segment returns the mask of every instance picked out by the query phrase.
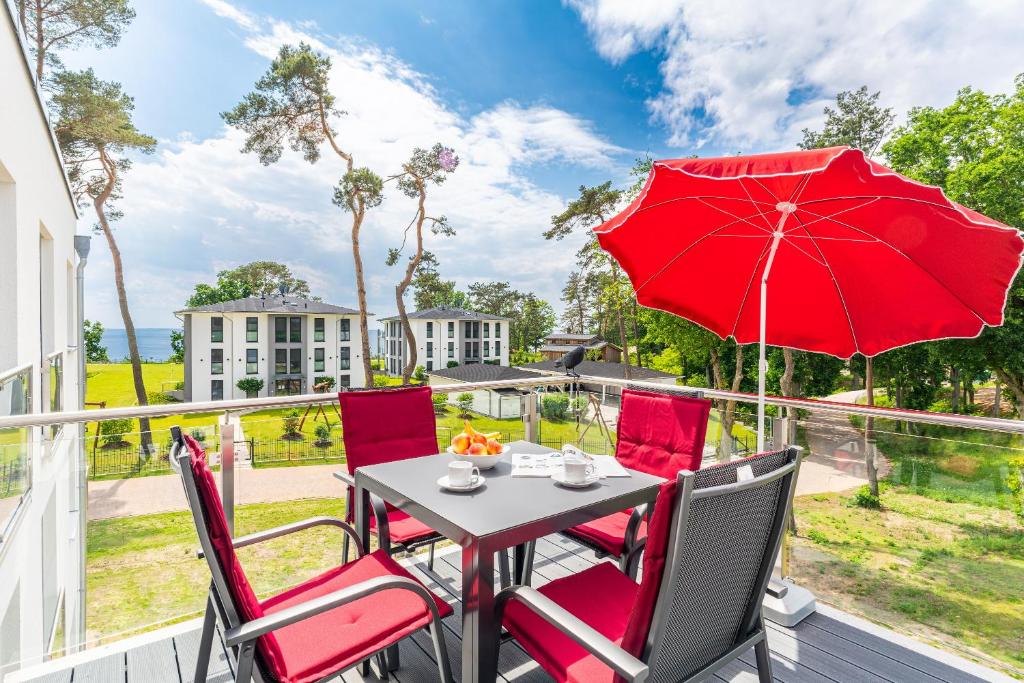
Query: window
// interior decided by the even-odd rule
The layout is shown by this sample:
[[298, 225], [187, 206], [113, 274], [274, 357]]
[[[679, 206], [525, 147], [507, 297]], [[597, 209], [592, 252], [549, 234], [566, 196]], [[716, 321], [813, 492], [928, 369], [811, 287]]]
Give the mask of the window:
[[426, 345], [426, 356], [429, 358], [433, 356], [433, 342], [427, 342]]
[[448, 346], [448, 358], [454, 358], [455, 354], [454, 349], [454, 343], [449, 341]]
[[483, 336], [485, 337], [489, 337], [490, 335], [490, 324], [485, 322], [484, 324], [483, 322]]
[[464, 337], [468, 338], [473, 336], [472, 331], [472, 322], [466, 321], [464, 324]]
[[223, 380], [211, 380], [211, 400], [223, 400]]
[[428, 321], [426, 324], [426, 337], [428, 338], [432, 338], [433, 336], [433, 322]]
[[211, 320], [211, 343], [223, 343], [223, 325], [224, 321], [223, 317], [213, 317]]
[[323, 372], [325, 369], [325, 350], [322, 348], [316, 348], [314, 351], [314, 372]]
[[216, 375], [223, 374], [223, 360], [224, 354], [223, 349], [211, 349], [211, 373]]
[[501, 342], [495, 339], [494, 344], [494, 354], [495, 356], [499, 356], [501, 355], [500, 348], [500, 344]]
[[483, 343], [483, 355], [486, 357], [490, 355], [490, 342], [485, 340]]
[[500, 337], [501, 335], [501, 323], [499, 322], [494, 323], [495, 329], [495, 337]]
[[248, 348], [246, 351], [246, 374], [254, 374], [258, 373], [258, 349], [252, 348]]
[[301, 374], [302, 370], [301, 356], [302, 350], [299, 348], [292, 348], [288, 350], [289, 352], [289, 368], [288, 370], [289, 374]]
[[313, 342], [325, 342], [325, 318], [314, 318], [314, 335]]
[[301, 393], [302, 389], [302, 381], [298, 379], [280, 379], [275, 382], [275, 395], [293, 395]]
[[454, 338], [455, 334], [455, 323], [453, 322], [448, 322], [448, 337], [449, 339]]
[[258, 317], [246, 317], [246, 342], [251, 343], [258, 342]]
[[351, 321], [347, 319], [340, 320], [340, 324], [339, 341], [350, 341], [350, 326]]
[[474, 322], [472, 326], [473, 332], [472, 336], [475, 338], [480, 338], [480, 322]]
[[429, 371], [433, 370], [433, 362], [429, 359], [426, 363], [426, 370]]
[[289, 320], [289, 341], [292, 343], [300, 343], [302, 340], [301, 328], [302, 330], [302, 319], [299, 317], [291, 317]]
[[350, 375], [346, 374], [342, 374], [344, 375], [339, 375], [339, 387], [350, 387], [351, 385]]
[[287, 319], [283, 317], [277, 317], [275, 320], [275, 343], [287, 343]]
[[275, 374], [287, 374], [287, 349], [275, 349]]
[[343, 347], [339, 349], [339, 369], [346, 370], [350, 369], [350, 349], [347, 347]]

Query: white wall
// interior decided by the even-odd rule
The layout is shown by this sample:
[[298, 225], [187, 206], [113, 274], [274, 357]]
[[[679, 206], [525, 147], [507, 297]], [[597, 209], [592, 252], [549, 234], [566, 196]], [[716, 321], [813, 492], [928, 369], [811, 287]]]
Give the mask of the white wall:
[[[64, 380], [62, 401], [65, 409], [79, 409], [77, 335], [75, 280], [68, 282], [68, 272], [75, 269], [74, 235], [77, 217], [6, 1], [0, 16], [0, 198], [0, 373], [25, 364], [33, 366], [32, 410], [39, 413], [48, 409], [47, 385], [43, 376], [43, 360], [56, 351], [63, 354]], [[4, 651], [16, 650], [25, 664], [39, 661], [47, 650], [50, 634], [45, 632], [43, 575], [53, 582], [47, 590], [63, 593], [65, 632], [72, 641], [78, 630], [78, 580], [82, 541], [78, 533], [77, 460], [77, 429], [67, 426], [52, 443], [45, 443], [43, 430], [33, 430], [32, 486], [0, 551], [0, 624], [6, 615], [18, 613], [17, 646], [5, 642]], [[52, 525], [43, 523], [48, 505], [52, 511]]]
[[[417, 358], [416, 364], [427, 368], [427, 360], [433, 360], [433, 369], [445, 369], [449, 360], [454, 360], [461, 364], [464, 362], [464, 328], [465, 320], [455, 320], [439, 319], [429, 321], [425, 319], [410, 319], [410, 323], [416, 340]], [[481, 360], [498, 360], [499, 365], [509, 366], [509, 320], [473, 321], [481, 324]], [[390, 374], [401, 374], [401, 369], [408, 356], [391, 356], [390, 351], [390, 336], [384, 336], [385, 370]], [[392, 372], [391, 359], [398, 358], [402, 364], [397, 373]], [[430, 339], [426, 335], [428, 321], [434, 324], [434, 336]], [[483, 341], [490, 342], [490, 356], [483, 356]], [[448, 338], [448, 322], [455, 322], [454, 337]], [[433, 356], [427, 356], [427, 344], [430, 340], [434, 343]], [[490, 336], [483, 337], [483, 325], [486, 321], [490, 328]], [[500, 341], [500, 353], [494, 354], [494, 341]], [[401, 334], [402, 340], [401, 348], [408, 350], [408, 341]], [[449, 341], [453, 344], [454, 356], [449, 358], [448, 351]], [[386, 334], [389, 329], [389, 322], [383, 322], [381, 329]], [[501, 323], [500, 335], [496, 334], [496, 323]]]

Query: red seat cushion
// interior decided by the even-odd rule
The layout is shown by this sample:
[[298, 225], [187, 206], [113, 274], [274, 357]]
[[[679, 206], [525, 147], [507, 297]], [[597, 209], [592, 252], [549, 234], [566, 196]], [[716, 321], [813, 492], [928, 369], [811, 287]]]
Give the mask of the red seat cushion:
[[[580, 573], [550, 582], [537, 590], [614, 642], [619, 643], [626, 632], [633, 605], [639, 586], [610, 563], [600, 563]], [[591, 683], [613, 680], [613, 671], [567, 636], [518, 602], [514, 600], [508, 604], [504, 617], [504, 625], [528, 653], [543, 668], [558, 681], [570, 681], [574, 683]]]
[[[439, 535], [433, 529], [402, 511], [395, 509], [388, 511], [388, 528], [391, 541], [398, 544], [405, 544]], [[371, 532], [376, 533], [377, 524], [376, 517], [371, 515], [370, 520], [370, 526]]]
[[[626, 528], [631, 515], [631, 511], [623, 511], [568, 529], [565, 533], [581, 539], [591, 545], [598, 547], [612, 555], [617, 557], [622, 555], [624, 551]], [[643, 538], [646, 534], [646, 522], [642, 521], [638, 529], [637, 538]]]
[[668, 479], [674, 479], [680, 470], [697, 471], [701, 463], [711, 405], [710, 400], [674, 395], [623, 389], [617, 428], [616, 458], [626, 467]]
[[[386, 590], [275, 631], [274, 635], [282, 657], [284, 671], [280, 679], [292, 683], [314, 681], [364, 659], [369, 655], [427, 625], [432, 616], [421, 598], [407, 590]], [[264, 612], [269, 615], [375, 577], [390, 576], [415, 578], [380, 549], [369, 555], [324, 573], [261, 603]], [[442, 618], [452, 614], [452, 608], [434, 595], [434, 600]]]

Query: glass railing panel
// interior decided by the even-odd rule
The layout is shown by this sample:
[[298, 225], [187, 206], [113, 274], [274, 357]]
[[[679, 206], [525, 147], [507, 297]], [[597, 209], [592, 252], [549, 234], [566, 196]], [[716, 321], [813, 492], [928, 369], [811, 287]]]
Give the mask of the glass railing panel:
[[[2, 543], [7, 530], [32, 483], [32, 451], [34, 439], [32, 430], [28, 428], [0, 429], [0, 543]], [[0, 382], [0, 416], [24, 415], [31, 412], [31, 367], [15, 372], [7, 373]]]

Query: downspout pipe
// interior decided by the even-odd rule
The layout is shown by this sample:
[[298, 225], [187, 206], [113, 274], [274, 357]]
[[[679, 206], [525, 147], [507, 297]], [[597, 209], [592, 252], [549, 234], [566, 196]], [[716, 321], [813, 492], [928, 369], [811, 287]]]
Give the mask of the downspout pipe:
[[[79, 562], [78, 612], [76, 640], [69, 649], [76, 651], [83, 648], [86, 640], [86, 564], [88, 485], [85, 440], [85, 423], [80, 423], [78, 445], [78, 493], [79, 499], [78, 512], [80, 553]], [[74, 245], [78, 258], [76, 270], [77, 320], [77, 344], [79, 372], [78, 384], [79, 394], [79, 408], [84, 410], [86, 391], [86, 351], [84, 341], [84, 273], [91, 245], [91, 236], [75, 235]]]

